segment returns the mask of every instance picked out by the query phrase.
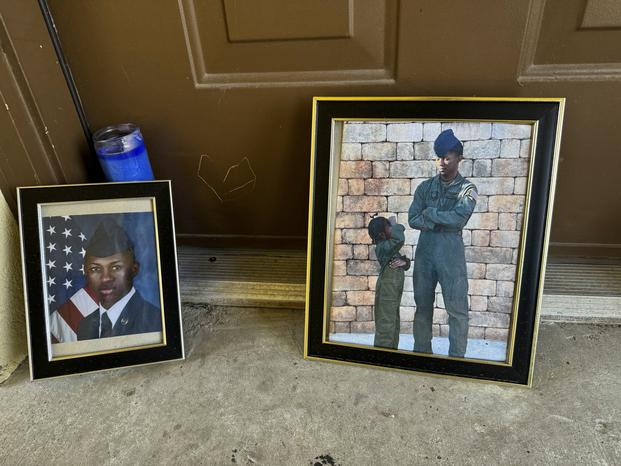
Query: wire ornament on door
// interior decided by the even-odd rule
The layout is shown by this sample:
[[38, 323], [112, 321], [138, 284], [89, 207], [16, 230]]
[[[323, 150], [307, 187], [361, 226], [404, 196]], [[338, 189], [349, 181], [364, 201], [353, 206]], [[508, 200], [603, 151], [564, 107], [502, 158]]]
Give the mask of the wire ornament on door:
[[212, 158], [208, 155], [202, 154], [199, 161], [197, 175], [217, 197], [220, 202], [230, 201], [238, 199], [254, 191], [256, 184], [256, 175], [248, 158], [244, 157], [237, 163], [230, 166], [226, 171], [223, 177], [219, 176], [222, 172], [216, 165]]

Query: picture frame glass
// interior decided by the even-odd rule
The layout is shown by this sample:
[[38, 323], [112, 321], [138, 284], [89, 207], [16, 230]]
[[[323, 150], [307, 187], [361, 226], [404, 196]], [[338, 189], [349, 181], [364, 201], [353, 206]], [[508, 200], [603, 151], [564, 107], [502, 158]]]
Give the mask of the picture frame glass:
[[[533, 158], [532, 141], [536, 128], [534, 124], [517, 122], [378, 119], [362, 120], [335, 120], [333, 124], [333, 153], [330, 176], [336, 192], [329, 222], [331, 269], [329, 276], [330, 302], [326, 309], [326, 342], [431, 354], [438, 357], [450, 357], [453, 343], [453, 355], [478, 361], [511, 364], [519, 289], [516, 285], [521, 268], [520, 246], [523, 242], [523, 226], [528, 214], [529, 183]], [[424, 205], [447, 209], [464, 198], [470, 205], [445, 224], [432, 224], [436, 231], [425, 232], [410, 225], [414, 197], [425, 192]], [[443, 182], [438, 176], [443, 159], [437, 156], [433, 145], [440, 135], [451, 134], [463, 147], [463, 158], [455, 161], [458, 175], [463, 181]], [[371, 236], [371, 226], [392, 218], [395, 222], [394, 232], [403, 227], [402, 238], [390, 238], [399, 248], [390, 253], [405, 260], [398, 268], [392, 268], [376, 253], [387, 245], [377, 245]], [[416, 332], [422, 338], [432, 338], [423, 349], [414, 344]], [[423, 249], [416, 254], [423, 232]], [[427, 306], [425, 319], [419, 309]], [[414, 324], [416, 311], [418, 315], [418, 329]], [[415, 262], [418, 275], [414, 280]], [[468, 197], [464, 190], [471, 186]]]
[[[41, 255], [45, 259], [42, 268], [45, 311], [48, 340], [48, 356], [50, 360], [165, 345], [165, 317], [163, 313], [159, 246], [154, 198], [117, 199], [39, 204], [39, 231]], [[118, 329], [107, 336], [101, 334], [100, 312], [102, 299], [115, 300], [110, 311], [112, 327]], [[138, 323], [128, 311], [138, 307], [147, 315]], [[123, 257], [125, 246], [132, 248], [132, 257]]]

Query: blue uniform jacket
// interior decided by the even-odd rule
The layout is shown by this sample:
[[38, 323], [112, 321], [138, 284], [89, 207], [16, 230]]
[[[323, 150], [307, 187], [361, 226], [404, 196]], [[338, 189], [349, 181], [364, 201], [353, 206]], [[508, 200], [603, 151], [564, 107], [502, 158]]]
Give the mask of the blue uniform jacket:
[[[160, 310], [142, 298], [140, 294], [136, 291], [119, 316], [112, 330], [112, 336], [130, 335], [135, 334], [162, 331], [161, 315]], [[86, 340], [99, 338], [99, 309], [89, 315], [80, 322], [77, 333], [78, 340]]]

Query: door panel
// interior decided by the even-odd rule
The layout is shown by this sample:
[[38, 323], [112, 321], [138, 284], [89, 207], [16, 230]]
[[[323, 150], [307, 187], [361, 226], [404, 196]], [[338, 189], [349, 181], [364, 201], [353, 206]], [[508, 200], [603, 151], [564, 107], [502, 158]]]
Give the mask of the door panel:
[[[612, 63], [621, 61], [621, 46], [613, 47], [600, 46], [607, 43], [621, 45], [621, 9], [617, 8], [603, 9], [601, 0], [548, 0], [545, 5], [541, 22], [541, 31], [537, 47], [536, 63]], [[602, 16], [606, 17], [605, 23]]]
[[227, 36], [230, 43], [267, 40], [323, 39], [348, 38], [352, 36], [353, 5], [347, 0], [319, 0], [311, 2], [284, 0], [266, 0], [261, 3], [260, 8], [256, 8], [252, 0], [224, 0], [224, 19], [226, 23]]
[[584, 10], [580, 24], [580, 30], [590, 29], [617, 28], [621, 27], [621, 4], [616, 0], [587, 0], [585, 5]]
[[183, 0], [179, 5], [196, 87], [278, 86], [340, 80], [344, 83], [351, 80], [377, 80], [394, 78], [394, 53], [396, 46], [396, 1], [349, 0], [309, 2], [305, 0], [273, 0], [262, 2], [260, 8], [250, 1], [201, 2], [193, 0]]
[[303, 248], [307, 217], [311, 97], [315, 95], [436, 95], [551, 96], [568, 98], [551, 241], [569, 248], [586, 245], [594, 254], [604, 246], [607, 255], [621, 252], [621, 217], [610, 214], [621, 209], [616, 172], [601, 165], [599, 155], [616, 152], [617, 121], [621, 121], [621, 61], [618, 36], [621, 19], [614, 2], [589, 0], [481, 0], [474, 3], [430, 0], [267, 1], [233, 0], [154, 2], [145, 0], [100, 2], [49, 0], [49, 4], [92, 128], [129, 120], [142, 127], [156, 176], [173, 179], [178, 233], [185, 239], [239, 238], [250, 245], [263, 237], [278, 247], [296, 241]]

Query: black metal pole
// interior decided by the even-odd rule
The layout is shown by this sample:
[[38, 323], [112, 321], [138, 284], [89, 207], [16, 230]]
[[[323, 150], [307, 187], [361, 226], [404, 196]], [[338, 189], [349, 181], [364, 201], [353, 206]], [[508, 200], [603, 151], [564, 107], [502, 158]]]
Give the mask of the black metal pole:
[[76, 109], [78, 117], [86, 138], [90, 150], [94, 152], [93, 143], [92, 132], [88, 123], [80, 97], [78, 92], [69, 66], [64, 55], [56, 27], [50, 10], [46, 0], [38, 0], [39, 5], [43, 15], [44, 20], [50, 35], [54, 49], [57, 55], [58, 61], [65, 79], [72, 99]]

